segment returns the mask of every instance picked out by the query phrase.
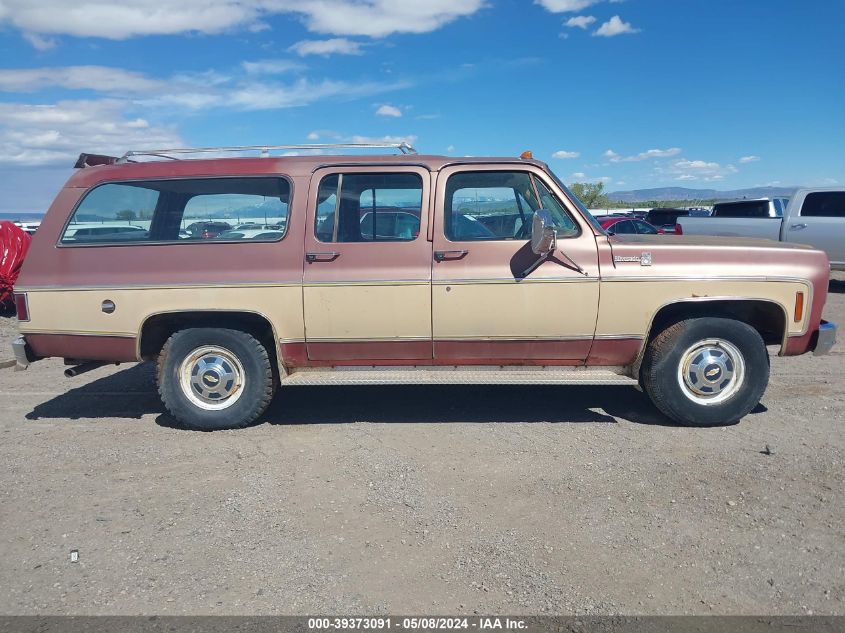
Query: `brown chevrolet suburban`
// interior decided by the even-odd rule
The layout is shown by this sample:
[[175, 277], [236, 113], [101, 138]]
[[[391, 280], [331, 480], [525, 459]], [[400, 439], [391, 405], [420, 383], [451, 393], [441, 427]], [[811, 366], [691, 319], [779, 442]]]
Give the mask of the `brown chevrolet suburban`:
[[157, 361], [159, 391], [168, 410], [187, 427], [204, 430], [243, 427], [258, 419], [280, 386], [344, 384], [489, 383], [532, 384], [640, 384], [662, 413], [685, 425], [712, 425], [736, 421], [758, 404], [770, 378], [767, 345], [779, 346], [780, 356], [827, 352], [834, 343], [836, 327], [821, 320], [830, 270], [825, 253], [805, 247], [758, 240], [678, 236], [608, 235], [545, 164], [530, 158], [457, 158], [419, 155], [403, 144], [398, 155], [271, 156], [272, 152], [304, 147], [215, 148], [213, 152], [261, 150], [261, 157], [199, 158], [205, 149], [130, 152], [120, 158], [82, 154], [75, 172], [53, 202], [36, 236], [19, 280], [16, 298], [22, 336], [13, 344], [20, 368], [42, 357], [65, 357], [71, 376], [106, 363]]

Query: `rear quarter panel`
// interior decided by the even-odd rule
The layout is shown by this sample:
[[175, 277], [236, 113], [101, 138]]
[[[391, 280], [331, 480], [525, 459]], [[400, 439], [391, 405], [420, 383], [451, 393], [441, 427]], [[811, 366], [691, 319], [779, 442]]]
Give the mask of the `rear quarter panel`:
[[[187, 311], [242, 311], [260, 314], [269, 320], [279, 341], [304, 341], [302, 301], [303, 236], [305, 195], [296, 196], [298, 186], [307, 191], [307, 179], [290, 178], [294, 188], [286, 236], [281, 241], [243, 244], [205, 242], [64, 247], [57, 245], [67, 218], [87, 188], [67, 186], [57, 195], [33, 241], [33, 247], [20, 275], [16, 291], [26, 293], [31, 320], [20, 323], [20, 331], [26, 336], [37, 355], [125, 361], [137, 359], [139, 333], [145, 320], [156, 314]], [[100, 309], [104, 300], [114, 301], [117, 309], [109, 315]], [[99, 357], [97, 348], [103, 342], [102, 353]]]

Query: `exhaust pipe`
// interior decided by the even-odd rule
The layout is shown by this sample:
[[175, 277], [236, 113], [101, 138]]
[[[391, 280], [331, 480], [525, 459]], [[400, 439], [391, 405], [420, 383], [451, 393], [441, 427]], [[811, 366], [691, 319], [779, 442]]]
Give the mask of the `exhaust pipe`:
[[111, 363], [100, 361], [90, 361], [67, 369], [64, 371], [64, 375], [69, 378], [72, 378]]

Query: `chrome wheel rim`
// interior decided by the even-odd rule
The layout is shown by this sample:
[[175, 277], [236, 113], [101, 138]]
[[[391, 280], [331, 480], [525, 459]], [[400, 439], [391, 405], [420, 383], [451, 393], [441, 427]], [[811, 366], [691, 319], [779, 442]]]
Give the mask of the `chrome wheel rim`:
[[245, 374], [242, 364], [234, 354], [225, 348], [214, 346], [203, 346], [190, 353], [182, 362], [179, 370], [180, 386], [185, 396], [196, 406], [205, 410], [221, 410], [232, 406], [241, 396], [244, 390]]
[[715, 338], [700, 341], [689, 347], [682, 355], [678, 370], [678, 382], [684, 395], [695, 403], [708, 406], [724, 402], [732, 397], [741, 387], [745, 378], [745, 364], [743, 356], [736, 346], [726, 340]]

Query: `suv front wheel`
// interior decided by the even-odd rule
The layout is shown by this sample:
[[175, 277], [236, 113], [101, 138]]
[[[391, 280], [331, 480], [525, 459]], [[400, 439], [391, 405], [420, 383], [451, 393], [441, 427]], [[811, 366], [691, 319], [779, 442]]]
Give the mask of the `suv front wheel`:
[[193, 328], [174, 333], [166, 342], [159, 356], [158, 365], [159, 392], [163, 402], [170, 413], [188, 428], [204, 431], [245, 427], [255, 421], [265, 410], [272, 399], [275, 388], [274, 375], [266, 348], [250, 334], [238, 330], [209, 328]]
[[749, 413], [759, 402], [767, 386], [769, 375], [769, 359], [765, 345], [759, 333], [746, 323], [726, 318], [696, 318], [679, 322], [660, 332], [648, 345], [642, 365], [641, 376], [643, 388], [660, 411], [681, 424], [692, 426], [710, 426], [734, 423]]

